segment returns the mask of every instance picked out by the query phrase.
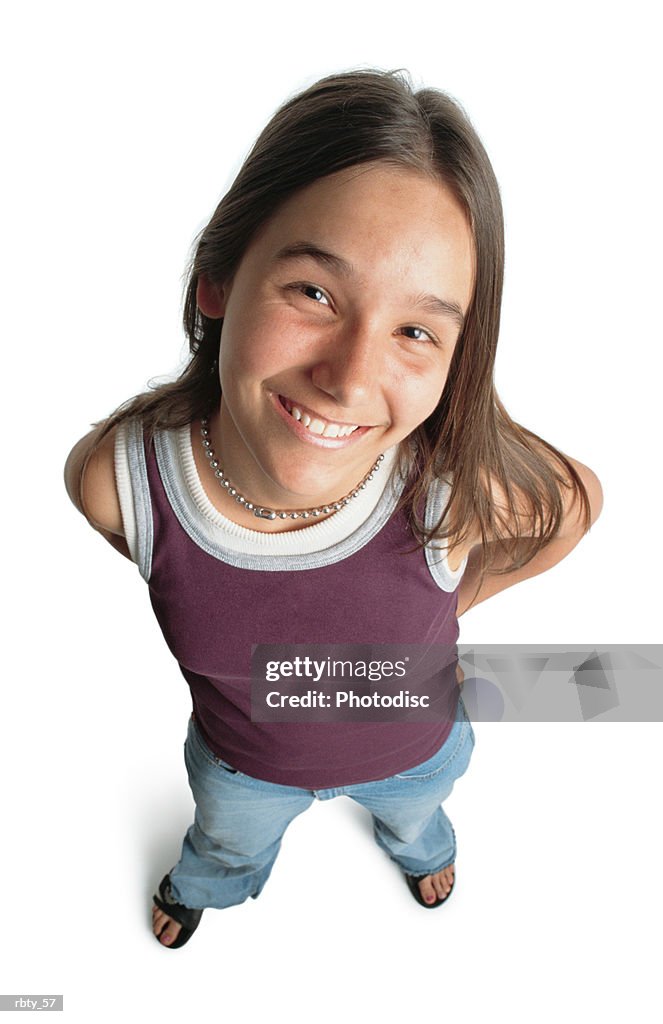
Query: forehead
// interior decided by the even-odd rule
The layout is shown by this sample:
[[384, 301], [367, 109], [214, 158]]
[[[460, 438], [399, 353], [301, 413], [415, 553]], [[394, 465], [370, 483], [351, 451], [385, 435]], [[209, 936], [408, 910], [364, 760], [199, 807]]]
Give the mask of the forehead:
[[260, 260], [270, 262], [282, 248], [299, 243], [310, 243], [338, 255], [352, 266], [357, 278], [376, 278], [403, 280], [422, 289], [434, 287], [456, 290], [453, 296], [465, 309], [471, 297], [474, 263], [472, 234], [465, 213], [447, 185], [415, 171], [378, 164], [366, 164], [341, 171], [318, 180], [289, 197], [263, 227], [248, 251]]

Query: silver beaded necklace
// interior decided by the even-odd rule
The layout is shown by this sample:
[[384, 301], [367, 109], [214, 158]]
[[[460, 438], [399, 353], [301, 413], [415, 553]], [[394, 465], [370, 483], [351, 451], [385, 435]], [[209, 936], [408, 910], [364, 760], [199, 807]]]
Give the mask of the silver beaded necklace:
[[333, 514], [349, 504], [351, 500], [357, 497], [361, 491], [365, 489], [368, 481], [372, 480], [384, 458], [384, 454], [380, 454], [372, 467], [353, 490], [335, 502], [316, 508], [293, 510], [277, 510], [257, 505], [249, 501], [233, 486], [216, 458], [210, 438], [209, 418], [204, 416], [201, 420], [201, 432], [203, 448], [216, 477], [223, 488], [241, 506], [258, 518], [269, 520], [282, 519], [306, 519]]

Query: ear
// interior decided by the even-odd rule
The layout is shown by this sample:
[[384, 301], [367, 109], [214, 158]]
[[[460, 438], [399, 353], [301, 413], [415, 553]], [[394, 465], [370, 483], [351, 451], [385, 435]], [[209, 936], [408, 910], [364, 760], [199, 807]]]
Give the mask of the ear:
[[197, 283], [196, 300], [198, 307], [203, 314], [211, 319], [220, 319], [225, 315], [226, 301], [226, 297], [224, 288], [211, 282], [206, 274], [201, 274]]

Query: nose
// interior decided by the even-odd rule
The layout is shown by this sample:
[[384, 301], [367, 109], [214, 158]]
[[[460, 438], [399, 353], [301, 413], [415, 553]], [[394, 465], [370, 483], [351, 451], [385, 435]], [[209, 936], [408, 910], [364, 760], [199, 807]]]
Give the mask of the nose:
[[339, 406], [356, 411], [370, 407], [380, 384], [384, 354], [384, 339], [372, 325], [355, 322], [336, 332], [333, 337], [326, 340], [324, 350], [317, 359], [311, 373], [312, 382], [316, 387], [332, 397]]

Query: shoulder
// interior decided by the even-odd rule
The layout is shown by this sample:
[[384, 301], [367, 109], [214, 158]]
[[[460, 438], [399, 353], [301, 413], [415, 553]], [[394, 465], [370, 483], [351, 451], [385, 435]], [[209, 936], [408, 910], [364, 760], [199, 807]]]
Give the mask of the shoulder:
[[104, 424], [97, 427], [80, 440], [70, 452], [65, 468], [65, 482], [71, 500], [95, 529], [123, 536], [122, 516], [115, 476], [115, 446], [117, 427], [108, 432], [98, 444], [98, 439]]
[[[515, 520], [504, 487], [493, 474], [486, 474], [484, 478], [493, 509], [502, 523], [496, 522], [494, 534], [489, 540], [510, 536], [509, 531], [517, 527], [518, 534], [524, 537], [533, 535], [531, 508], [523, 492], [514, 488], [513, 498], [516, 513]], [[580, 500], [576, 483], [566, 468], [550, 455], [546, 455], [550, 468], [558, 475], [562, 469], [563, 482], [560, 491], [562, 506], [562, 518], [558, 536], [565, 537], [585, 534], [585, 521], [583, 505]], [[603, 505], [603, 491], [599, 478], [589, 467], [575, 459], [565, 456], [586, 490], [589, 503], [590, 528], [600, 515]], [[474, 544], [480, 544], [481, 535], [477, 525]]]
[[[603, 490], [599, 479], [592, 469], [578, 461], [567, 456], [568, 460], [573, 467], [585, 488], [589, 502], [590, 522], [590, 528], [602, 512], [603, 505]], [[579, 501], [574, 500], [575, 495], [573, 489], [568, 489], [564, 497], [564, 520], [561, 533], [566, 534], [582, 527], [583, 522], [582, 509]]]

